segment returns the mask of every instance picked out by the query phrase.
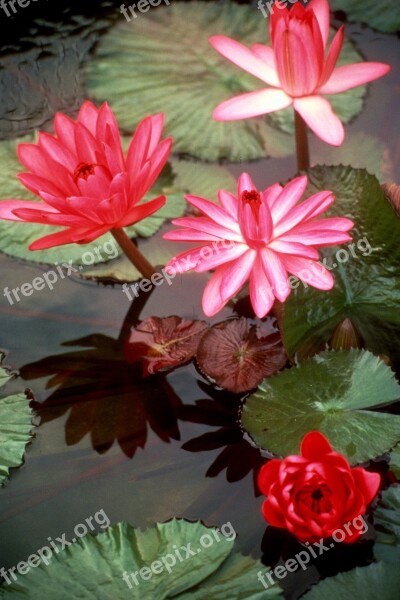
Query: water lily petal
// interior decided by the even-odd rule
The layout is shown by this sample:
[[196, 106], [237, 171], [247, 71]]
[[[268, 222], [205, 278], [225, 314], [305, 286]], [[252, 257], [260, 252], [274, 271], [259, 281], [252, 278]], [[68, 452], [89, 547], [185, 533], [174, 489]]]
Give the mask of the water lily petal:
[[184, 195], [187, 201], [198, 209], [204, 214], [217, 223], [228, 229], [238, 232], [240, 231], [238, 222], [223, 209], [207, 199], [198, 196], [188, 195]]
[[227, 213], [228, 213], [235, 219], [237, 219], [238, 213], [238, 199], [234, 195], [227, 191], [223, 190], [218, 190], [218, 198], [221, 205]]
[[207, 284], [204, 290], [202, 300], [202, 307], [206, 316], [211, 317], [218, 313], [221, 310], [228, 300], [223, 299], [220, 292], [222, 282], [226, 269], [226, 265], [218, 267]]
[[284, 302], [290, 293], [291, 289], [289, 285], [287, 272], [283, 260], [274, 251], [264, 248], [259, 253], [259, 254], [264, 271], [271, 285], [273, 293], [279, 301]]
[[238, 198], [240, 199], [244, 191], [256, 191], [257, 189], [248, 173], [243, 173], [239, 176], [238, 181], [237, 189], [238, 193]]
[[315, 261], [302, 258], [282, 255], [281, 259], [288, 272], [294, 275], [304, 282], [320, 290], [330, 290], [334, 285], [334, 281], [331, 273], [320, 264]]
[[[300, 200], [306, 189], [308, 180], [306, 176], [300, 176], [290, 181], [283, 189], [280, 195], [275, 201], [271, 210], [272, 217], [275, 227], [279, 224], [282, 219], [285, 219], [292, 209], [297, 203]], [[278, 235], [275, 228], [274, 230], [274, 236]]]
[[279, 253], [288, 254], [301, 257], [313, 259], [319, 259], [319, 254], [317, 250], [313, 248], [306, 246], [304, 240], [299, 235], [298, 241], [292, 241], [292, 236], [288, 235], [290, 239], [284, 238], [280, 238], [270, 243], [268, 247], [272, 250]]
[[85, 101], [82, 105], [80, 109], [78, 114], [77, 121], [86, 127], [93, 136], [97, 135], [96, 134], [96, 129], [99, 111], [95, 105], [90, 101]]
[[328, 52], [320, 82], [319, 83], [319, 87], [323, 86], [327, 82], [331, 76], [335, 67], [341, 51], [343, 46], [344, 38], [344, 26], [341, 26], [335, 35]]
[[223, 35], [210, 36], [209, 40], [214, 49], [231, 62], [270, 85], [277, 85], [277, 77], [275, 69], [245, 46], [233, 39]]
[[244, 244], [240, 244], [232, 243], [232, 245], [228, 247], [209, 247], [208, 251], [210, 255], [207, 258], [204, 251], [202, 256], [200, 254], [200, 259], [195, 268], [195, 271], [199, 272], [203, 272], [214, 269], [219, 266], [236, 259], [243, 255], [248, 250], [248, 246]]
[[306, 9], [307, 13], [309, 11], [314, 13], [317, 19], [321, 33], [324, 47], [326, 46], [328, 39], [329, 35], [330, 23], [330, 12], [329, 7], [328, 0], [311, 0]]
[[290, 233], [292, 229], [301, 222], [314, 217], [321, 213], [326, 211], [329, 206], [334, 202], [335, 198], [331, 191], [321, 191], [323, 192], [318, 192], [307, 199], [297, 206], [293, 207], [292, 209], [282, 216], [279, 222], [274, 229], [274, 239], [283, 235], [283, 234]]
[[309, 97], [297, 98], [294, 101], [294, 108], [303, 118], [307, 124], [317, 136], [325, 142], [334, 146], [339, 146], [343, 143], [345, 134], [343, 126], [340, 120], [333, 111], [329, 102], [325, 99], [319, 96], [307, 96]]
[[242, 94], [225, 101], [218, 105], [214, 110], [212, 115], [215, 120], [222, 121], [229, 121], [258, 116], [279, 110], [287, 107], [292, 104], [292, 99], [283, 90], [275, 89], [264, 89]]
[[365, 62], [342, 66], [335, 68], [329, 79], [318, 91], [319, 94], [336, 94], [370, 82], [386, 75], [390, 70], [390, 66], [382, 63], [374, 62]]
[[250, 275], [250, 283], [249, 287], [250, 291], [250, 298], [253, 309], [258, 318], [262, 318], [269, 313], [274, 303], [275, 299], [270, 283], [264, 272], [259, 256], [257, 256], [254, 262], [253, 269]]
[[232, 298], [241, 288], [248, 278], [252, 269], [256, 255], [257, 255], [255, 250], [250, 249], [237, 259], [225, 265], [225, 269], [221, 283], [220, 293], [224, 301], [225, 302]]

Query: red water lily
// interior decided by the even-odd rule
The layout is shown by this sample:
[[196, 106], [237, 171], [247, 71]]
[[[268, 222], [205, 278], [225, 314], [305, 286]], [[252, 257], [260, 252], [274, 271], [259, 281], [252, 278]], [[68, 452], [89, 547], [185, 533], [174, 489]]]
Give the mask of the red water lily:
[[261, 44], [255, 44], [249, 49], [235, 40], [222, 35], [211, 36], [210, 41], [212, 45], [221, 55], [267, 84], [271, 87], [240, 95], [220, 104], [213, 112], [214, 119], [222, 121], [238, 120], [270, 113], [292, 105], [318, 137], [327, 143], [337, 146], [344, 141], [344, 127], [327, 100], [322, 96], [326, 94], [336, 94], [369, 82], [385, 75], [391, 68], [387, 65], [375, 62], [366, 62], [335, 67], [343, 45], [344, 35], [343, 25], [337, 32], [326, 53], [330, 23], [328, 0], [312, 0], [305, 9], [299, 1], [289, 10], [280, 3], [272, 7], [270, 22], [270, 31], [272, 48]]
[[298, 205], [305, 191], [308, 180], [306, 176], [296, 178], [283, 187], [277, 183], [259, 193], [248, 174], [244, 173], [239, 177], [237, 197], [223, 189], [218, 192], [220, 205], [198, 196], [186, 196], [188, 202], [202, 212], [204, 216], [179, 218], [172, 221], [183, 228], [164, 234], [165, 239], [177, 241], [197, 241], [200, 245], [177, 256], [167, 265], [170, 272], [181, 272], [193, 269], [198, 272], [216, 269], [205, 289], [202, 304], [206, 316], [213, 316], [235, 295], [249, 278], [250, 284], [250, 299], [256, 315], [261, 318], [270, 311], [275, 300], [285, 301], [291, 290], [288, 275], [292, 274], [308, 284], [322, 290], [330, 290], [334, 284], [332, 276], [324, 266], [318, 263], [319, 258], [318, 247], [340, 244], [352, 240], [347, 232], [353, 227], [353, 222], [345, 217], [316, 219], [329, 208], [335, 199], [331, 191], [320, 191]]
[[152, 214], [165, 204], [166, 199], [164, 195], [141, 204], [141, 199], [151, 188], [168, 159], [172, 142], [171, 137], [160, 141], [164, 119], [163, 113], [147, 117], [138, 125], [125, 158], [122, 148], [119, 130], [114, 114], [106, 102], [99, 110], [88, 100], [82, 105], [76, 121], [61, 113], [57, 113], [54, 123], [55, 135], [41, 132], [37, 144], [18, 144], [18, 157], [29, 172], [19, 174], [20, 181], [32, 192], [41, 198], [42, 202], [8, 200], [0, 202], [0, 218], [9, 220], [48, 224], [68, 228], [38, 239], [29, 246], [32, 251], [70, 243], [88, 243], [106, 232], [132, 224]]
[[372, 473], [360, 467], [351, 468], [346, 458], [332, 449], [327, 439], [319, 431], [312, 431], [304, 436], [300, 447], [301, 455], [291, 455], [282, 460], [278, 459], [271, 460], [262, 467], [259, 474], [258, 482], [261, 492], [267, 496], [262, 508], [263, 514], [270, 525], [287, 529], [303, 542], [311, 542], [332, 536], [340, 529], [346, 534], [344, 538], [342, 533], [337, 541], [354, 542], [365, 532], [365, 524], [356, 520], [366, 513], [367, 506], [376, 495], [380, 482], [380, 474]]

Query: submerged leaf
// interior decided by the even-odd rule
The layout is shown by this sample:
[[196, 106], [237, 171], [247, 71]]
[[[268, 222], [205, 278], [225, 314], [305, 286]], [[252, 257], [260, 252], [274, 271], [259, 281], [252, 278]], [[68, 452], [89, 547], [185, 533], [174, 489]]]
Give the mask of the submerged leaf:
[[285, 456], [297, 453], [302, 437], [311, 430], [318, 430], [326, 436], [334, 449], [346, 456], [353, 465], [377, 457], [394, 446], [400, 439], [400, 416], [369, 410], [374, 407], [381, 407], [400, 399], [400, 388], [391, 369], [379, 358], [366, 351], [354, 349], [324, 352], [264, 381], [255, 393], [246, 400], [241, 415], [242, 425], [257, 444], [275, 454]]
[[196, 353], [200, 340], [208, 328], [208, 324], [203, 321], [188, 321], [176, 316], [164, 317], [166, 318], [149, 317], [132, 330], [131, 335], [125, 347], [125, 354], [128, 362], [143, 361], [143, 372], [145, 376], [152, 374], [162, 369], [179, 366], [191, 360]]
[[53, 554], [48, 565], [42, 562], [10, 585], [0, 588], [0, 598], [28, 598], [35, 600], [46, 598], [56, 598], [60, 600], [70, 600], [71, 596], [85, 600], [93, 599], [93, 593], [98, 600], [124, 599], [139, 600], [145, 599], [162, 600], [173, 597], [179, 600], [217, 600], [221, 599], [238, 600], [259, 600], [266, 598], [282, 597], [280, 588], [275, 584], [266, 592], [261, 589], [257, 574], [262, 566], [260, 562], [233, 552], [234, 532], [232, 527], [209, 528], [198, 522], [191, 522], [181, 519], [174, 519], [145, 530], [135, 529], [125, 522], [113, 526], [98, 535], [88, 534], [63, 550]]
[[279, 333], [271, 333], [271, 328], [269, 324], [265, 323], [254, 325], [244, 318], [225, 321], [214, 326], [203, 336], [198, 349], [196, 359], [201, 370], [219, 386], [236, 393], [247, 391], [255, 387], [266, 377], [270, 376], [284, 366], [287, 359]]
[[[18, 467], [22, 464], [26, 446], [30, 441], [32, 437], [32, 411], [29, 406], [29, 400], [25, 393], [19, 393], [0, 398], [0, 486], [4, 484], [9, 475], [10, 468]], [[13, 375], [8, 373], [4, 368], [0, 367], [0, 388], [13, 378]], [[0, 362], [1, 363], [4, 357], [2, 355]]]

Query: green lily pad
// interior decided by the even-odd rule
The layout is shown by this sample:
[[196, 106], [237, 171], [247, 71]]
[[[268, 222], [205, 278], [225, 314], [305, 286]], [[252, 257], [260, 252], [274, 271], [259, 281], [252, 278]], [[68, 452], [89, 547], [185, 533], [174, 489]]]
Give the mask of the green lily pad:
[[398, 444], [392, 451], [390, 454], [390, 470], [395, 474], [396, 478], [400, 481], [400, 444]]
[[241, 420], [243, 426], [257, 444], [275, 454], [284, 456], [298, 453], [301, 440], [306, 433], [312, 430], [318, 430], [326, 436], [335, 450], [345, 455], [353, 465], [374, 458], [393, 447], [400, 439], [400, 416], [369, 410], [395, 401], [400, 398], [400, 388], [391, 369], [380, 359], [366, 350], [346, 350], [325, 352], [306, 360], [295, 367], [283, 371], [265, 380], [254, 394], [247, 399], [242, 410]]
[[218, 190], [223, 189], [235, 194], [237, 193], [237, 184], [236, 179], [229, 170], [222, 166], [193, 161], [172, 159], [171, 165], [175, 178], [174, 183], [180, 189], [184, 190], [184, 192], [204, 197], [210, 200], [217, 200], [217, 194]]
[[[29, 406], [29, 401], [25, 393], [18, 393], [0, 398], [0, 485], [1, 487], [9, 476], [10, 468], [19, 467], [23, 461], [26, 446], [32, 438], [32, 412]], [[10, 374], [0, 366], [0, 387], [3, 387], [9, 381], [14, 378], [14, 375]], [[0, 362], [2, 362], [2, 356]]]
[[[344, 123], [348, 123], [362, 111], [364, 101], [366, 94], [366, 86], [359, 86], [348, 91], [332, 95], [325, 95], [326, 99], [330, 101], [333, 109]], [[289, 108], [269, 114], [268, 117], [272, 123], [287, 133], [294, 134], [294, 114], [293, 110], [290, 106]], [[354, 63], [362, 62], [363, 58], [350, 40], [345, 38], [342, 50], [336, 66], [341, 66]], [[331, 29], [330, 39], [329, 44], [332, 39], [336, 31]]]
[[356, 224], [351, 233], [354, 241], [349, 244], [320, 250], [326, 265], [331, 271], [335, 281], [335, 287], [328, 292], [322, 292], [310, 287], [306, 288], [301, 283], [285, 303], [282, 330], [286, 350], [292, 358], [296, 352], [299, 359], [324, 349], [338, 324], [347, 317], [352, 321], [368, 349], [375, 353], [395, 357], [400, 347], [400, 313], [399, 309], [400, 295], [400, 220], [387, 200], [376, 178], [365, 171], [342, 166], [335, 167], [317, 166], [309, 171], [308, 195], [320, 190], [332, 190], [336, 196], [336, 201], [326, 216], [349, 216]]
[[[89, 260], [93, 259], [92, 264], [108, 261], [122, 253], [111, 234], [107, 234], [88, 244], [83, 245], [75, 244], [69, 244], [45, 250], [31, 251], [27, 248], [33, 241], [43, 236], [64, 229], [40, 224], [23, 223], [0, 220], [0, 251], [12, 256], [35, 262], [51, 264], [71, 261], [76, 265], [87, 265]], [[157, 231], [166, 220], [180, 216], [185, 212], [186, 204], [181, 194], [174, 186], [174, 177], [171, 168], [167, 165], [144, 201], [149, 200], [161, 194], [167, 195], [167, 202], [159, 211], [134, 225], [124, 229], [132, 237], [140, 236], [145, 237], [150, 237]], [[19, 181], [15, 175], [24, 169], [16, 156], [16, 147], [19, 142], [33, 142], [35, 138], [22, 138], [17, 141], [0, 141], [0, 160], [2, 167], [0, 174], [0, 186], [2, 199], [19, 199], [36, 201], [37, 197], [28, 191]], [[91, 253], [92, 257], [85, 257], [86, 253]]]
[[221, 527], [228, 537], [224, 537], [216, 528], [207, 528], [201, 523], [175, 519], [143, 531], [133, 528], [125, 522], [116, 525], [97, 535], [88, 534], [52, 557], [48, 566], [42, 563], [12, 584], [0, 589], [0, 598], [28, 598], [35, 600], [46, 598], [56, 598], [60, 600], [69, 600], [73, 597], [92, 599], [94, 594], [98, 600], [119, 599], [148, 599], [161, 600], [172, 597], [181, 600], [216, 600], [228, 598], [234, 600], [256, 600], [281, 596], [281, 589], [274, 585], [269, 594], [261, 590], [257, 575], [262, 563], [232, 552], [234, 543], [231, 534], [233, 529]]
[[388, 33], [395, 32], [400, 30], [400, 7], [398, 3], [395, 3], [391, 0], [381, 0], [378, 2], [375, 0], [353, 0], [349, 3], [348, 0], [332, 0], [330, 5], [332, 11], [343, 10], [351, 21], [362, 22], [377, 30]]
[[364, 600], [394, 600], [398, 595], [400, 583], [400, 570], [395, 568], [391, 565], [384, 563], [375, 563], [365, 567], [358, 567], [352, 570], [325, 579], [312, 588], [301, 599], [306, 600], [353, 600], [361, 598]]
[[374, 554], [376, 559], [386, 562], [393, 563], [398, 566], [400, 559], [400, 486], [395, 485], [382, 492], [382, 498], [380, 504], [374, 513], [374, 525], [377, 531], [377, 538], [374, 547]]

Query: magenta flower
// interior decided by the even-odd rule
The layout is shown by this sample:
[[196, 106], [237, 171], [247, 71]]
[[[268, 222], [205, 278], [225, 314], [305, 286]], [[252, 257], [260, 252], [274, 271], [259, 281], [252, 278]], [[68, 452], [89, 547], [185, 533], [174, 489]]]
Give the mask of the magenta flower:
[[41, 132], [37, 144], [19, 144], [18, 157], [29, 172], [21, 173], [18, 177], [25, 187], [41, 198], [43, 202], [8, 200], [0, 202], [0, 218], [9, 220], [48, 224], [68, 228], [38, 239], [29, 246], [32, 251], [70, 243], [87, 243], [112, 230], [116, 230], [139, 221], [158, 210], [166, 201], [165, 196], [160, 196], [148, 202], [140, 203], [144, 195], [150, 190], [168, 159], [172, 142], [171, 137], [160, 141], [164, 118], [163, 114], [146, 117], [138, 126], [130, 144], [126, 158], [122, 150], [119, 129], [113, 113], [106, 102], [98, 109], [89, 100], [82, 105], [76, 122], [60, 112], [56, 115], [54, 124], [55, 136]]
[[179, 255], [167, 264], [170, 272], [181, 272], [193, 269], [198, 272], [216, 269], [205, 289], [202, 300], [203, 310], [207, 316], [214, 316], [235, 295], [249, 278], [250, 284], [250, 299], [256, 315], [262, 319], [270, 310], [276, 298], [283, 303], [290, 293], [289, 273], [317, 289], [328, 290], [334, 286], [332, 275], [319, 262], [317, 247], [330, 246], [350, 241], [351, 237], [347, 233], [353, 226], [353, 222], [346, 218], [333, 218], [315, 219], [329, 208], [334, 201], [334, 197], [329, 190], [316, 193], [300, 204], [296, 204], [305, 192], [308, 180], [305, 175], [294, 179], [284, 187], [274, 184], [262, 192], [258, 192], [249, 175], [245, 173], [239, 177], [237, 197], [221, 189], [218, 194], [220, 205], [200, 197], [189, 195], [185, 198], [205, 215], [198, 217], [186, 217], [175, 219], [173, 223], [183, 228], [163, 235], [166, 240], [200, 242], [200, 245]]
[[375, 62], [367, 62], [335, 67], [342, 48], [344, 37], [343, 25], [337, 32], [328, 51], [325, 52], [328, 40], [330, 19], [328, 0], [312, 0], [305, 9], [298, 1], [290, 11], [280, 5], [274, 5], [270, 20], [270, 31], [272, 48], [256, 43], [249, 49], [237, 41], [222, 35], [211, 36], [210, 41], [213, 47], [224, 57], [272, 87], [243, 94], [221, 103], [213, 112], [213, 119], [220, 121], [230, 121], [262, 115], [282, 109], [292, 105], [316, 135], [326, 142], [335, 146], [341, 145], [344, 139], [344, 127], [323, 94], [336, 94], [377, 79], [387, 74], [390, 69], [388, 65]]

